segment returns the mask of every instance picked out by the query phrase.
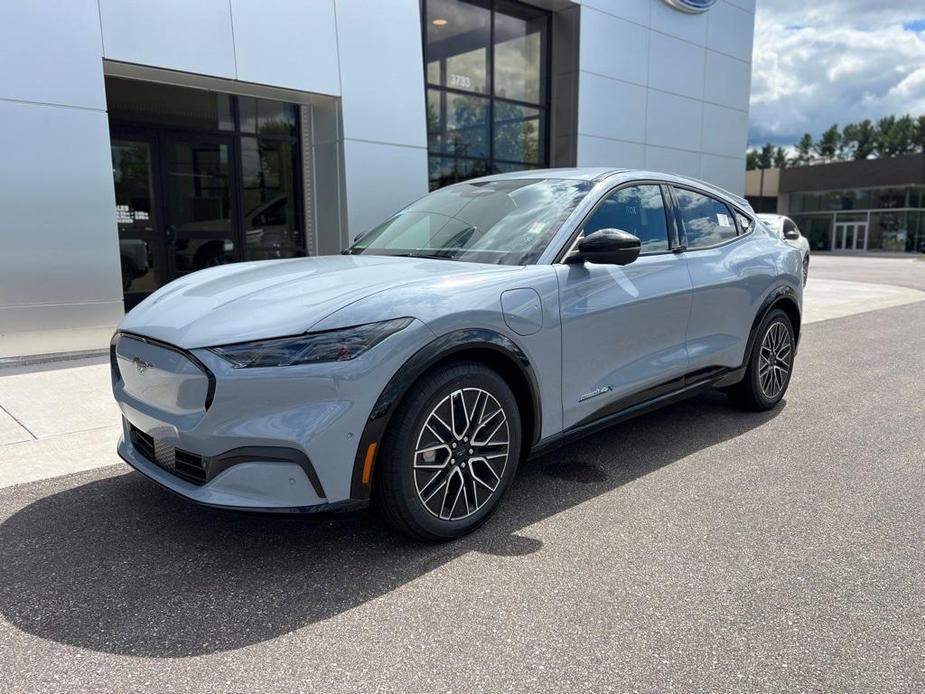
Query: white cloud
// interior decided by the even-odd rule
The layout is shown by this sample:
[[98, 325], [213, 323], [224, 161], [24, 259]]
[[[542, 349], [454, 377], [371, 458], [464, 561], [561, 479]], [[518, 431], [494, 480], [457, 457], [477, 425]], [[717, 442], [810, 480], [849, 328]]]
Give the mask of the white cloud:
[[915, 22], [920, 28], [925, 6], [905, 0], [818, 0], [759, 0], [756, 24], [749, 139], [752, 146], [769, 141], [778, 144], [792, 144], [806, 131], [816, 137], [834, 122], [840, 124], [892, 114], [925, 115], [925, 31], [913, 31], [903, 26]]

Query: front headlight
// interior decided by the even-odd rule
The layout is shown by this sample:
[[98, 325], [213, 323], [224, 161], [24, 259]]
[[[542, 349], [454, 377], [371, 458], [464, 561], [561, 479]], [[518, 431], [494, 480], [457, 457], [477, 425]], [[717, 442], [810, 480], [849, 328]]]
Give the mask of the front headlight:
[[389, 336], [405, 328], [412, 322], [413, 318], [401, 318], [347, 328], [306, 334], [290, 337], [241, 343], [210, 348], [210, 351], [229, 362], [236, 368], [285, 366], [303, 364], [351, 360], [374, 346]]

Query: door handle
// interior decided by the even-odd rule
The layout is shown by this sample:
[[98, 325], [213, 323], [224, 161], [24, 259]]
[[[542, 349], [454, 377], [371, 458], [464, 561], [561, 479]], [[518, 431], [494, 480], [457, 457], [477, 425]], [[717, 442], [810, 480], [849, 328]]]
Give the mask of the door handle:
[[177, 239], [177, 230], [175, 226], [171, 224], [165, 228], [165, 239], [166, 243], [171, 245], [175, 243]]

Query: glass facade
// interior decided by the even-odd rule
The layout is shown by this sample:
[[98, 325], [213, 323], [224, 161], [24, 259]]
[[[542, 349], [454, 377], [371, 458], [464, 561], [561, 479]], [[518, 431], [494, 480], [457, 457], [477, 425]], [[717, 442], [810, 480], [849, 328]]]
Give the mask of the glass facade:
[[816, 192], [799, 192], [790, 194], [789, 213], [808, 239], [813, 250], [840, 250], [906, 252], [925, 252], [925, 187], [921, 186], [898, 187]]
[[426, 0], [423, 13], [430, 189], [435, 189], [450, 183], [490, 173], [541, 167], [547, 165], [549, 14], [541, 10], [505, 0]]

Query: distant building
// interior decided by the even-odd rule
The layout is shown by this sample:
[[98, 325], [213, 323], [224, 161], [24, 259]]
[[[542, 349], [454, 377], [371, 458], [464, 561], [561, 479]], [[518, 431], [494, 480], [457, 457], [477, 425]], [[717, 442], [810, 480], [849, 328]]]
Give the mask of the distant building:
[[764, 170], [763, 182], [759, 171], [748, 171], [746, 177], [746, 196], [756, 210], [784, 214], [792, 217], [809, 240], [813, 250], [864, 252], [925, 252], [925, 155], [920, 154], [884, 159], [874, 159], [779, 169]]
[[773, 213], [777, 212], [780, 169], [775, 168], [760, 170], [752, 170], [746, 171], [745, 193], [748, 201], [757, 212], [766, 212]]

